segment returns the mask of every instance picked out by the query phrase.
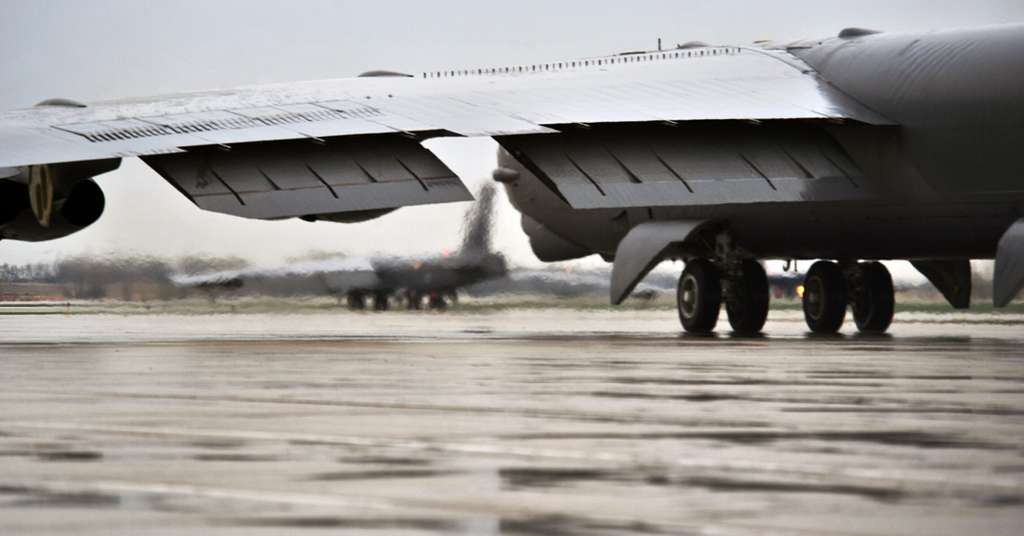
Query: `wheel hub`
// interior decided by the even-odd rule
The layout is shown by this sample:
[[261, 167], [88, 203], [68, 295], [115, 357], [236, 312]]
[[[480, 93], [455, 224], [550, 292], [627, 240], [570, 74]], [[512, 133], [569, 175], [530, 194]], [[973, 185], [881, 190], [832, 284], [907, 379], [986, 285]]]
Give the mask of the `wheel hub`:
[[822, 282], [817, 278], [810, 278], [805, 285], [805, 300], [810, 307], [807, 310], [808, 314], [813, 318], [817, 319], [821, 317], [824, 301], [822, 298]]
[[690, 318], [694, 315], [697, 309], [698, 295], [696, 279], [691, 276], [686, 276], [683, 281], [682, 296], [680, 302], [680, 310], [685, 317]]

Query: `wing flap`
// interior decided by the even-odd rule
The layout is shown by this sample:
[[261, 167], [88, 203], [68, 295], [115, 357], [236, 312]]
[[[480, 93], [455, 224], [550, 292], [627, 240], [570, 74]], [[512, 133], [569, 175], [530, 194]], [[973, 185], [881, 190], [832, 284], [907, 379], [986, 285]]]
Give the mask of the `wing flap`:
[[679, 206], [816, 201], [849, 201], [869, 198], [874, 194], [862, 184], [855, 164], [824, 132], [815, 127], [783, 125], [771, 126], [734, 125], [684, 127], [587, 129], [567, 132], [556, 136], [520, 136], [499, 138], [499, 142], [525, 166], [554, 188], [572, 207], [580, 209]]
[[309, 141], [290, 141], [240, 145], [228, 151], [214, 148], [205, 148], [179, 154], [143, 157], [148, 164], [203, 209], [247, 218], [276, 219], [395, 208], [404, 206], [472, 200], [472, 196], [454, 173], [415, 140], [396, 135], [380, 135], [328, 140], [322, 144]]

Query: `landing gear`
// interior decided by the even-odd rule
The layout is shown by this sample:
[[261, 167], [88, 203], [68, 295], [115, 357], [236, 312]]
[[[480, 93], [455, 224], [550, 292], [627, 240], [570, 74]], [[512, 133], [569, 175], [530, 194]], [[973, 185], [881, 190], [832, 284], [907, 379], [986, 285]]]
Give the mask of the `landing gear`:
[[859, 263], [854, 269], [851, 275], [851, 296], [853, 314], [857, 327], [862, 333], [875, 334], [884, 333], [889, 327], [894, 317], [894, 289], [891, 275], [885, 266], [878, 262]]
[[347, 294], [346, 299], [347, 304], [350, 310], [357, 311], [365, 310], [366, 306], [365, 296], [362, 292], [352, 291]]
[[826, 261], [819, 261], [814, 264], [806, 275], [804, 284], [803, 307], [805, 319], [812, 332], [822, 334], [833, 334], [838, 332], [844, 322], [848, 303], [848, 296], [846, 280], [838, 264]]
[[754, 260], [750, 259], [741, 262], [735, 274], [727, 279], [726, 308], [730, 324], [736, 334], [747, 335], [754, 335], [760, 333], [765, 324], [769, 310], [770, 294], [768, 281], [766, 273], [761, 264]]
[[411, 311], [416, 310], [421, 310], [424, 306], [424, 301], [426, 301], [426, 306], [429, 310], [442, 311], [447, 309], [450, 304], [454, 304], [457, 299], [456, 291], [434, 292], [425, 292], [413, 290], [407, 290], [405, 294], [407, 308]]
[[678, 284], [677, 291], [677, 306], [680, 320], [686, 332], [705, 334], [713, 331], [717, 323], [722, 301], [722, 293], [720, 275], [717, 269], [710, 261], [703, 259], [694, 259], [687, 262]]
[[443, 294], [437, 293], [431, 293], [428, 302], [428, 306], [431, 310], [440, 311], [447, 309], [447, 302], [446, 302]]
[[[733, 263], [734, 267], [725, 273], [709, 260], [695, 259], [687, 262], [686, 267], [680, 279], [677, 291], [677, 303], [680, 320], [685, 330], [692, 333], [708, 333], [715, 329], [723, 300], [725, 305], [731, 327], [739, 335], [753, 335], [759, 333], [765, 325], [769, 308], [770, 297], [768, 280], [763, 267], [756, 260], [748, 259]], [[723, 293], [723, 283], [727, 289]]]
[[803, 305], [806, 322], [813, 333], [833, 334], [839, 331], [845, 319], [847, 306], [851, 306], [857, 327], [860, 332], [870, 334], [884, 333], [890, 327], [894, 314], [894, 289], [891, 275], [885, 266], [878, 262], [866, 262], [841, 268], [839, 264], [827, 261], [819, 261], [813, 265], [806, 275], [804, 286]]
[[416, 291], [410, 290], [406, 292], [406, 301], [407, 309], [411, 311], [414, 310], [420, 310], [422, 307], [422, 295]]
[[380, 312], [387, 311], [389, 308], [389, 294], [385, 292], [375, 292], [374, 295], [374, 310]]

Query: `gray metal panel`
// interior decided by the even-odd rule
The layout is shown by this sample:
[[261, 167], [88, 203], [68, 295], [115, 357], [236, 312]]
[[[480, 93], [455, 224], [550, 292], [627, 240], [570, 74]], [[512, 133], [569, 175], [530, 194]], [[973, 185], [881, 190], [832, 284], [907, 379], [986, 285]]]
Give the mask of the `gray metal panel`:
[[347, 108], [338, 109], [310, 104], [296, 104], [280, 106], [261, 107], [232, 110], [233, 113], [255, 120], [262, 124], [288, 133], [292, 139], [297, 132], [303, 137], [318, 138], [350, 135], [395, 132], [396, 130], [366, 119], [378, 114], [365, 112], [359, 113], [359, 109]]
[[479, 69], [415, 79], [402, 77], [339, 79], [96, 103], [83, 108], [44, 106], [0, 115], [0, 167], [179, 152], [182, 147], [308, 138], [322, 138], [392, 132], [448, 131], [467, 136], [496, 136], [550, 132], [551, 125], [754, 119], [850, 119], [873, 124], [892, 124], [823, 82], [804, 63], [785, 52], [731, 47], [713, 47], [703, 50], [644, 54], [642, 58], [607, 57], [509, 69]]
[[231, 192], [216, 176], [212, 170], [212, 163], [202, 161], [208, 155], [196, 153], [185, 153], [173, 156], [155, 156], [144, 158], [144, 161], [193, 200], [201, 196], [227, 195], [233, 197]]
[[[361, 121], [367, 125], [363, 128], [371, 129], [366, 133], [389, 132], [422, 132], [432, 130], [438, 130], [436, 126], [424, 121], [398, 115], [390, 111], [383, 110], [378, 107], [347, 100], [333, 100], [324, 102], [317, 102], [316, 105], [350, 114], [353, 128], [358, 124], [354, 121]], [[367, 111], [369, 109], [375, 110], [371, 113]], [[346, 134], [356, 133], [346, 131]]]
[[654, 140], [650, 143], [654, 151], [674, 172], [692, 185], [700, 181], [730, 179], [759, 179], [760, 177], [752, 167], [740, 157], [744, 138], [716, 139], [666, 137]]
[[318, 188], [324, 185], [310, 168], [311, 163], [307, 157], [315, 155], [315, 151], [293, 151], [293, 155], [283, 158], [275, 152], [267, 152], [252, 160], [254, 166], [282, 189]]
[[472, 197], [460, 181], [454, 178], [444, 182], [438, 181], [427, 191], [414, 181], [349, 185], [338, 191], [337, 199], [326, 188], [279, 191], [245, 194], [241, 195], [245, 205], [241, 204], [231, 196], [222, 195], [195, 198], [196, 205], [205, 210], [254, 219], [273, 219], [393, 208], [407, 206], [465, 201], [471, 201]]
[[681, 177], [665, 164], [662, 158], [657, 154], [656, 149], [649, 144], [633, 139], [624, 139], [609, 147], [610, 153], [624, 166], [628, 168], [646, 183], [666, 182], [672, 185], [685, 183]]
[[344, 186], [358, 184], [372, 183], [375, 179], [357, 163], [354, 158], [342, 149], [330, 154], [326, 153], [315, 153], [307, 155], [303, 163], [326, 183], [332, 186]]
[[972, 271], [969, 259], [920, 259], [911, 261], [912, 265], [934, 285], [955, 309], [970, 309], [972, 290]]
[[[459, 179], [433, 155], [415, 141], [396, 135], [352, 137], [322, 144], [309, 141], [294, 141], [241, 145], [231, 150], [205, 149], [182, 154], [145, 157], [144, 160], [203, 209], [250, 218], [271, 219], [393, 208], [402, 206], [472, 200], [471, 196]], [[421, 177], [413, 173], [413, 169], [425, 174]]]
[[350, 147], [346, 142], [346, 147], [349, 153], [353, 155], [359, 166], [376, 182], [416, 181], [417, 177], [412, 174], [402, 164], [398, 159], [403, 155], [414, 152], [427, 152], [420, 145], [397, 137], [388, 137], [380, 142], [368, 144], [357, 147]]
[[858, 185], [860, 173], [841, 149], [823, 132], [813, 127], [799, 126], [705, 126], [674, 127], [580, 129], [556, 136], [520, 136], [499, 138], [500, 142], [522, 163], [557, 190], [570, 205], [578, 209], [679, 206], [816, 201], [852, 201], [872, 198], [873, 193]]
[[218, 155], [210, 164], [213, 171], [233, 192], [241, 194], [267, 191], [280, 189], [267, 173], [263, 172], [257, 164], [257, 160], [244, 152], [234, 151]]
[[216, 144], [226, 145], [260, 141], [287, 140], [299, 137], [295, 131], [275, 125], [268, 125], [261, 122], [230, 111], [212, 111], [144, 118], [146, 122], [152, 123], [178, 133], [189, 134], [197, 140], [190, 143], [179, 143], [178, 146], [198, 146]]
[[617, 248], [613, 267], [610, 294], [612, 304], [619, 305], [636, 286], [662, 259], [673, 244], [683, 243], [706, 222], [702, 221], [688, 221], [677, 220], [642, 223], [632, 228], [628, 234], [621, 240]]
[[434, 180], [446, 180], [450, 178], [452, 173], [434, 154], [427, 151], [405, 151], [395, 155], [402, 165], [422, 181], [427, 182]]
[[392, 114], [435, 126], [435, 129], [445, 130], [466, 136], [481, 136], [528, 133], [550, 133], [552, 130], [512, 116], [498, 109], [472, 105], [457, 98], [432, 95], [391, 98], [378, 104], [381, 108]]

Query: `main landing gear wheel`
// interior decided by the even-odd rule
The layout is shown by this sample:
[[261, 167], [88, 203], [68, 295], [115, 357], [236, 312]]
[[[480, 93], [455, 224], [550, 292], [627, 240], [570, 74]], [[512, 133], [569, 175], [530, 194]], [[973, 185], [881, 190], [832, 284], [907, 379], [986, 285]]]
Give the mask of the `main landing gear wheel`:
[[761, 332], [765, 324], [768, 315], [770, 300], [770, 291], [766, 273], [761, 264], [753, 260], [744, 260], [742, 264], [738, 276], [734, 279], [730, 279], [728, 296], [726, 300], [726, 309], [731, 327], [737, 333], [743, 335], [755, 335]]
[[348, 292], [346, 299], [349, 309], [356, 311], [360, 311], [366, 309], [366, 303], [364, 294], [360, 292]]
[[379, 292], [374, 294], [374, 310], [380, 312], [387, 311], [389, 308], [389, 295], [383, 292]]
[[428, 305], [429, 309], [436, 311], [443, 311], [447, 308], [447, 304], [443, 295], [438, 293], [431, 293], [429, 297]]
[[856, 269], [858, 282], [852, 301], [853, 316], [860, 332], [871, 334], [880, 334], [885, 332], [891, 324], [894, 314], [895, 305], [893, 281], [891, 275], [885, 266], [878, 262], [859, 263]]
[[839, 331], [845, 319], [848, 302], [848, 294], [846, 281], [840, 268], [836, 263], [827, 261], [819, 261], [814, 264], [806, 275], [804, 284], [803, 307], [805, 319], [812, 332], [822, 334], [833, 334]]
[[420, 310], [422, 307], [422, 295], [415, 291], [410, 290], [406, 292], [407, 308], [409, 310]]
[[720, 274], [712, 263], [704, 259], [695, 259], [687, 262], [678, 284], [677, 291], [677, 307], [681, 323], [687, 332], [704, 334], [709, 333], [715, 328], [721, 308], [722, 296]]

